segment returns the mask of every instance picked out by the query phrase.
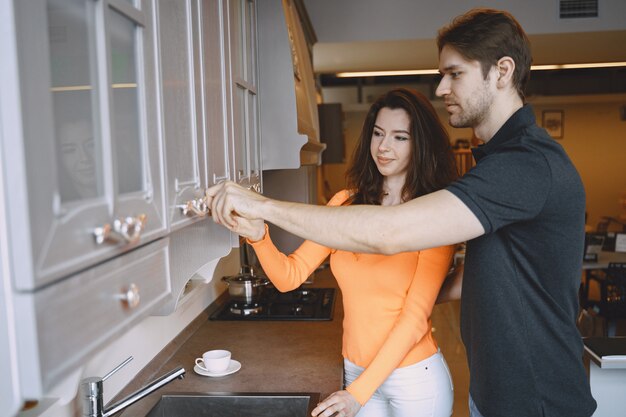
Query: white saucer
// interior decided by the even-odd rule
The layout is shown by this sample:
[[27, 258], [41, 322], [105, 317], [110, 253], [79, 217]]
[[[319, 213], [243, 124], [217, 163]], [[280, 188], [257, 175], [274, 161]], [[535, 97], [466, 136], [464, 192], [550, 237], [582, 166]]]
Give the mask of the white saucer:
[[203, 376], [214, 377], [219, 377], [229, 375], [234, 373], [241, 369], [241, 363], [235, 360], [231, 360], [227, 369], [223, 371], [219, 372], [210, 372], [205, 370], [201, 368], [197, 365], [194, 366], [194, 371], [198, 374]]

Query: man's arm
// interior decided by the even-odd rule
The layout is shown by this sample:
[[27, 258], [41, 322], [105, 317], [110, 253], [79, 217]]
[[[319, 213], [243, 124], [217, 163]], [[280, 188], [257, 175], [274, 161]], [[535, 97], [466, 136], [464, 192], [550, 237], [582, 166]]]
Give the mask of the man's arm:
[[249, 218], [261, 218], [293, 234], [332, 248], [357, 252], [391, 254], [407, 251], [413, 251], [466, 241], [484, 234], [484, 229], [478, 219], [456, 196], [444, 189], [415, 199], [403, 204], [394, 206], [383, 206], [361, 205], [334, 207], [318, 206], [272, 200], [245, 189], [233, 183], [228, 182], [211, 187], [207, 192], [207, 202], [211, 207], [214, 220], [237, 233], [237, 216]]

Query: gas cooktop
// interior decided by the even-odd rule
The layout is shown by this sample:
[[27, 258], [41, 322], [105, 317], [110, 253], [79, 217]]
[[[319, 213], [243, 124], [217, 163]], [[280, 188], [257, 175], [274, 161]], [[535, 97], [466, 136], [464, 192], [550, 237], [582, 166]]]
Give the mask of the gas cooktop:
[[259, 296], [257, 301], [249, 304], [229, 300], [221, 306], [210, 316], [210, 320], [271, 321], [286, 321], [291, 320], [312, 321], [331, 320], [333, 315], [335, 296], [335, 288], [299, 288], [295, 290], [283, 293], [272, 287], [267, 287]]

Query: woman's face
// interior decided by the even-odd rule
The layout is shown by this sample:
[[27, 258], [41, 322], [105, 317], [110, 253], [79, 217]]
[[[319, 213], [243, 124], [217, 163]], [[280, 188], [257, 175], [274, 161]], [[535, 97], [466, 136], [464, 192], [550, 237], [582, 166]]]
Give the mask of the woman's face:
[[410, 161], [413, 139], [410, 135], [410, 121], [409, 116], [404, 109], [392, 109], [385, 107], [378, 112], [371, 140], [370, 151], [373, 159], [380, 173], [386, 177], [398, 176], [405, 177]]

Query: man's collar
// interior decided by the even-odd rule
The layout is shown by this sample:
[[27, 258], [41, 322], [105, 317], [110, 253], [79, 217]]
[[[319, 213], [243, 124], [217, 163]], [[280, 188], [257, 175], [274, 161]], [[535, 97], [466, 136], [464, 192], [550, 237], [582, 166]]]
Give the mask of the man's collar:
[[476, 161], [483, 157], [492, 153], [501, 146], [514, 138], [517, 131], [522, 128], [537, 123], [532, 108], [529, 104], [526, 104], [519, 109], [506, 121], [489, 141], [472, 149], [473, 155]]

